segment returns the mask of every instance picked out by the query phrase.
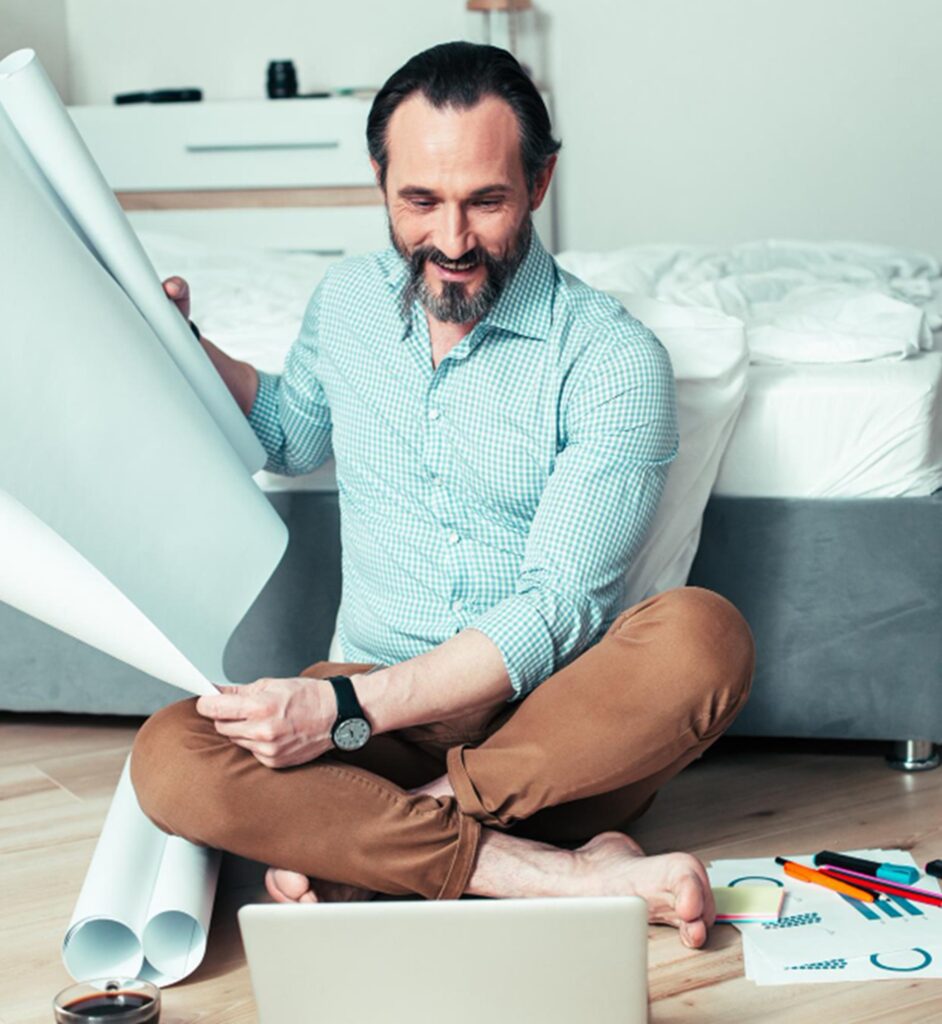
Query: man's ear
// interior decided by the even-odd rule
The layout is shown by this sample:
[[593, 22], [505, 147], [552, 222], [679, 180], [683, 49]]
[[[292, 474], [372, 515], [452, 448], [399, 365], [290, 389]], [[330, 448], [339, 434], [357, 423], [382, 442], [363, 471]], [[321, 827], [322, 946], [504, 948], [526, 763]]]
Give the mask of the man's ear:
[[385, 192], [381, 178], [381, 169], [379, 164], [374, 158], [370, 157], [370, 163], [373, 171], [377, 186]]
[[557, 155], [553, 154], [547, 161], [543, 168], [537, 175], [530, 196], [530, 206], [531, 212], [536, 211], [541, 205], [548, 189], [553, 175], [557, 160]]

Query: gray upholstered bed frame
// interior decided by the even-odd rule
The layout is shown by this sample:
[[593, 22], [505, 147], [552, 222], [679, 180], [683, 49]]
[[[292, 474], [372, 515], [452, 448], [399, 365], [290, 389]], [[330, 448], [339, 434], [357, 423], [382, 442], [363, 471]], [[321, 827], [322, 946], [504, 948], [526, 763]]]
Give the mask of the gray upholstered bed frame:
[[[798, 500], [713, 498], [707, 508], [702, 538], [690, 581], [724, 593], [743, 611], [756, 636], [758, 654], [756, 679], [751, 700], [732, 729], [736, 733], [757, 736], [843, 738], [921, 742], [909, 755], [922, 759], [942, 737], [942, 492], [929, 497], [874, 500]], [[340, 592], [339, 523], [336, 493], [282, 492], [269, 497], [291, 530], [288, 554], [228, 646], [227, 669], [232, 678], [246, 681], [264, 675], [290, 675], [327, 654]], [[4, 605], [0, 605], [0, 706], [1, 710], [147, 714], [181, 694]]]

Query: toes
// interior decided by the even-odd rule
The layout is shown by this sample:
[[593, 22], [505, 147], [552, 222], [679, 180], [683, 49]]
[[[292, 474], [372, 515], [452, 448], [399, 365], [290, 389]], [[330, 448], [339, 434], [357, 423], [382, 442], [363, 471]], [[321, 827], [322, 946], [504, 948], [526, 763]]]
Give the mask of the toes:
[[269, 868], [266, 872], [264, 881], [266, 889], [270, 896], [277, 902], [283, 902], [287, 899], [275, 883], [275, 869]]
[[265, 877], [266, 888], [270, 895], [278, 902], [316, 902], [316, 897], [311, 888], [310, 883], [306, 876], [300, 873], [283, 869], [269, 868]]
[[698, 870], [699, 862], [689, 854], [678, 855], [678, 861], [675, 867], [677, 881], [673, 887], [674, 905], [675, 912], [681, 921], [690, 922], [707, 917], [712, 905], [712, 892]]
[[684, 945], [690, 948], [701, 948], [706, 942], [708, 931], [706, 924], [703, 920], [697, 920], [692, 922], [685, 921], [680, 923], [679, 930], [680, 938]]

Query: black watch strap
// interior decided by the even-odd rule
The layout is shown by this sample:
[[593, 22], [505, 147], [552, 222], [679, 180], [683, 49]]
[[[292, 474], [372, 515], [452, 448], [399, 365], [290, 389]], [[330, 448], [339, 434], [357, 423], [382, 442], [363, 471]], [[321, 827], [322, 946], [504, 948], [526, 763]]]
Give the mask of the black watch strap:
[[338, 711], [338, 719], [357, 718], [367, 719], [365, 714], [356, 695], [353, 685], [349, 677], [338, 675], [338, 676], [327, 677], [332, 684], [336, 695]]

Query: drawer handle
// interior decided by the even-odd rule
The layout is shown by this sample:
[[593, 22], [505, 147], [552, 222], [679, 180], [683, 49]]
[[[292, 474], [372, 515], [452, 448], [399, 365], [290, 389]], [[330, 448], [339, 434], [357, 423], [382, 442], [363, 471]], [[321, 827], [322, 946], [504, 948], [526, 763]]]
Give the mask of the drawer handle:
[[275, 251], [287, 255], [312, 255], [326, 257], [343, 257], [347, 252], [341, 248], [290, 248], [280, 247]]
[[194, 154], [207, 153], [272, 151], [301, 150], [316, 150], [337, 149], [340, 145], [339, 141], [329, 141], [254, 143], [186, 144], [185, 152]]

